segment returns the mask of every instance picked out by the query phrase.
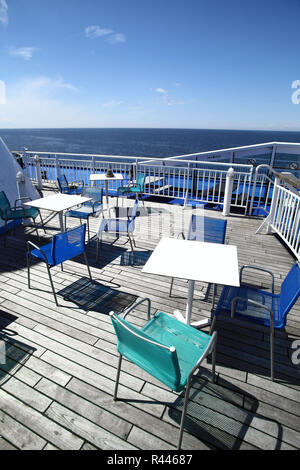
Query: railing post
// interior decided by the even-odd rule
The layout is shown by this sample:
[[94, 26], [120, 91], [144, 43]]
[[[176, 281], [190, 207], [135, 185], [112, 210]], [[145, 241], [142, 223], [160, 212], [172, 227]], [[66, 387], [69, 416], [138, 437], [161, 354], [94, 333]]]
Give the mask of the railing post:
[[42, 189], [43, 186], [41, 174], [40, 161], [39, 155], [35, 155], [34, 158], [35, 165], [36, 167], [37, 185], [38, 189]]
[[56, 175], [57, 179], [60, 175], [59, 161], [57, 155], [54, 156], [55, 160]]
[[226, 178], [225, 191], [223, 207], [223, 215], [227, 217], [230, 213], [230, 208], [232, 196], [233, 183], [234, 175], [234, 170], [231, 166], [227, 172]]
[[278, 200], [278, 196], [279, 190], [278, 190], [280, 183], [280, 177], [276, 175], [275, 177], [273, 193], [271, 204], [270, 211], [268, 215], [260, 226], [255, 233], [259, 233], [264, 229], [262, 228], [266, 227], [266, 233], [271, 233], [271, 226], [273, 223], [276, 210], [276, 208]]

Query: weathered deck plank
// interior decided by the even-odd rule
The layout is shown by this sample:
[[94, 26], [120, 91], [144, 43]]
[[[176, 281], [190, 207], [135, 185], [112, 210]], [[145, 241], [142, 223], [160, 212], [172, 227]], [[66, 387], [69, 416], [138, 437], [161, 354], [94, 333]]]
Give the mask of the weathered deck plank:
[[[172, 392], [133, 364], [124, 361], [120, 379], [119, 396], [125, 400], [113, 402], [112, 396], [117, 364], [116, 338], [108, 315], [95, 311], [86, 311], [59, 296], [59, 308], [55, 305], [46, 271], [42, 263], [34, 263], [31, 270], [32, 289], [28, 290], [25, 239], [31, 239], [38, 243], [35, 235], [30, 228], [18, 227], [15, 234], [8, 234], [6, 250], [0, 238], [0, 339], [4, 340], [7, 347], [7, 362], [0, 365], [0, 449], [124, 449], [128, 450], [143, 449], [167, 450], [176, 448], [182, 397]], [[193, 384], [189, 417], [183, 440], [183, 449], [300, 449], [300, 370], [290, 360], [292, 340], [300, 338], [300, 302], [296, 302], [288, 317], [287, 326], [284, 331], [276, 332], [275, 345], [275, 383], [269, 380], [269, 342], [268, 329], [240, 321], [221, 318], [216, 322], [219, 335], [217, 355], [217, 383], [213, 386], [206, 378], [210, 378], [210, 363], [203, 364], [203, 377]], [[169, 295], [170, 279], [141, 273], [142, 266], [130, 266], [123, 262], [129, 244], [122, 238], [112, 245], [104, 238], [98, 265], [95, 260], [96, 244], [93, 240], [87, 250], [92, 276], [98, 282], [141, 298], [147, 296], [152, 300], [151, 313], [161, 310], [171, 313], [176, 309], [184, 311], [188, 284], [182, 280], [175, 280], [171, 299]], [[232, 215], [228, 217], [226, 242], [238, 246], [239, 264], [259, 264], [271, 269], [275, 275], [275, 291], [279, 290], [282, 281], [293, 263], [293, 257], [274, 235], [255, 234], [262, 219]], [[137, 249], [146, 261], [162, 235], [176, 237], [182, 230], [186, 231], [192, 211], [178, 206], [146, 202], [136, 220], [136, 234]], [[53, 278], [57, 291], [88, 275], [83, 259], [79, 258], [64, 264], [64, 270], [53, 268]], [[192, 320], [210, 316], [211, 293], [204, 299], [207, 288], [206, 283], [196, 283]], [[142, 325], [146, 318], [146, 305], [140, 305], [130, 316], [135, 325]], [[269, 277], [250, 272], [245, 277], [248, 281], [267, 288], [269, 284]], [[47, 227], [47, 236], [57, 232], [59, 222], [55, 217]], [[94, 235], [101, 219], [91, 219], [91, 231]], [[206, 216], [223, 217], [220, 212], [207, 211]], [[70, 220], [67, 227], [75, 226], [78, 221]], [[41, 244], [48, 240], [41, 231]], [[133, 200], [124, 200], [125, 205], [132, 206]]]

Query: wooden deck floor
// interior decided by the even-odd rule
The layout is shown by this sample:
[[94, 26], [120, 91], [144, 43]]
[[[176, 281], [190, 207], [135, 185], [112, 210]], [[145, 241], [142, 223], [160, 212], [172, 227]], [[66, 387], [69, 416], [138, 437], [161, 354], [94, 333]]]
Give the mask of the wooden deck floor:
[[[44, 263], [36, 263], [32, 269], [32, 289], [28, 289], [27, 282], [25, 241], [29, 239], [37, 243], [37, 238], [30, 228], [20, 227], [8, 236], [6, 249], [0, 238], [0, 343], [6, 347], [6, 362], [0, 365], [0, 449], [54, 449], [167, 450], [176, 448], [182, 396], [167, 390], [161, 384], [127, 361], [123, 361], [119, 393], [124, 400], [113, 402], [112, 396], [117, 364], [116, 338], [108, 315], [95, 310], [85, 310], [59, 296], [60, 307], [55, 306]], [[300, 305], [298, 301], [288, 316], [287, 326], [284, 331], [276, 332], [275, 365], [275, 383], [269, 380], [269, 347], [268, 330], [248, 323], [221, 318], [216, 324], [219, 335], [217, 351], [217, 384], [210, 383], [210, 364], [205, 364], [193, 386], [183, 444], [184, 450], [212, 449], [300, 449], [300, 366], [293, 365], [291, 359], [291, 343], [300, 337]], [[142, 266], [162, 235], [174, 237], [182, 230], [186, 231], [192, 209], [146, 201], [145, 207], [141, 206], [136, 228], [138, 266], [129, 266], [127, 260], [129, 245], [124, 238], [114, 244], [104, 243], [98, 266], [95, 261], [96, 242], [91, 242], [87, 250], [93, 278], [100, 284], [141, 298], [147, 296], [152, 300], [152, 314], [159, 310], [171, 313], [176, 309], [184, 311], [187, 292], [187, 282], [176, 280], [171, 299], [169, 293], [170, 279], [141, 273]], [[274, 235], [254, 234], [262, 220], [232, 214], [227, 219], [227, 242], [238, 246], [239, 265], [248, 263], [260, 265], [270, 269], [275, 273], [275, 285], [276, 291], [295, 260]], [[63, 272], [58, 268], [53, 268], [53, 278], [58, 292], [87, 275], [84, 260], [80, 258], [66, 263]], [[210, 316], [210, 295], [202, 301], [207, 286], [197, 283], [193, 308], [193, 320]], [[145, 321], [146, 306], [142, 305], [132, 313], [131, 320], [139, 326]], [[58, 231], [57, 217], [47, 224], [47, 236]], [[264, 287], [268, 286], [268, 278], [258, 277], [253, 273], [249, 279]], [[222, 217], [220, 212], [207, 211], [207, 216]], [[92, 219], [91, 225], [94, 233], [100, 219]], [[125, 200], [125, 204], [132, 205], [132, 201]]]

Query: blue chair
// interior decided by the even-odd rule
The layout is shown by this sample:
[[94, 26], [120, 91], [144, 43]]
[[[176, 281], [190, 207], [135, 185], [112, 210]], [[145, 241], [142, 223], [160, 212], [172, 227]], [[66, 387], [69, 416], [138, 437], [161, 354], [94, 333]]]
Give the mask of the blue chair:
[[65, 175], [66, 174], [64, 174], [57, 177], [57, 181], [59, 189], [60, 192], [66, 194], [80, 194], [84, 185], [84, 184], [83, 180], [78, 180], [71, 182], [73, 183], [68, 183], [68, 181]]
[[136, 199], [132, 210], [130, 215], [127, 216], [127, 220], [118, 218], [103, 219], [101, 222], [97, 232], [97, 247], [96, 262], [98, 262], [99, 252], [99, 239], [102, 245], [102, 233], [105, 232], [115, 234], [117, 240], [120, 235], [127, 235], [129, 241], [131, 246], [131, 250], [134, 262], [134, 254], [133, 243], [135, 247], [136, 246], [133, 234], [135, 227], [135, 221], [138, 205], [138, 200]]
[[[140, 194], [141, 195], [144, 191], [144, 187], [146, 176], [142, 174], [138, 174], [135, 182], [131, 182], [128, 186], [120, 186], [117, 191], [117, 207], [118, 205], [118, 201], [119, 195], [129, 194], [134, 194], [136, 195], [136, 199], [138, 199]], [[144, 205], [144, 201], [142, 200], [142, 201]]]
[[[180, 392], [186, 387], [177, 449], [181, 449], [184, 422], [193, 374], [200, 366], [205, 357], [212, 352], [212, 363], [213, 383], [215, 379], [216, 347], [217, 336], [215, 331], [211, 336], [188, 325], [162, 312], [158, 313], [150, 320], [150, 310], [151, 306], [149, 298], [144, 298], [133, 305], [121, 316], [111, 312], [110, 317], [117, 336], [117, 349], [119, 353], [119, 359], [113, 400], [117, 400], [117, 395], [122, 359], [124, 357], [144, 370], [175, 392]], [[141, 328], [136, 327], [125, 319], [128, 313], [144, 301], [148, 301], [148, 322]]]
[[[223, 289], [215, 311], [213, 313], [213, 321], [211, 327], [211, 333], [215, 326], [216, 319], [220, 313], [229, 315], [233, 318], [236, 316], [241, 318], [270, 328], [270, 345], [271, 379], [274, 380], [274, 330], [283, 328], [286, 325], [287, 315], [300, 295], [300, 267], [297, 261], [287, 275], [281, 286], [280, 294], [274, 294], [274, 276], [272, 272], [257, 266], [245, 265], [240, 269], [240, 287], [225, 286]], [[272, 277], [272, 292], [265, 291], [242, 283], [242, 274], [245, 269], [252, 269], [267, 273]]]
[[103, 215], [103, 189], [92, 187], [83, 187], [81, 194], [82, 197], [88, 197], [92, 199], [92, 200], [84, 203], [77, 209], [68, 210], [65, 214], [65, 228], [66, 226], [66, 217], [71, 217], [79, 219], [81, 224], [81, 220], [83, 219], [87, 221], [88, 241], [90, 241], [89, 217], [98, 215], [101, 211]]
[[[21, 219], [30, 218], [32, 219], [36, 230], [37, 236], [39, 238], [38, 230], [35, 219], [39, 216], [40, 217], [43, 229], [45, 230], [42, 218], [39, 209], [31, 207], [25, 208], [18, 205], [21, 203], [32, 199], [28, 197], [24, 197], [16, 199], [15, 202], [14, 207], [11, 207], [10, 203], [4, 191], [0, 191], [0, 217], [5, 223], [4, 228], [4, 232], [6, 232], [6, 226], [9, 221], [13, 221], [15, 226], [17, 221]], [[4, 247], [6, 244], [6, 237], [4, 237]]]
[[[224, 244], [225, 240], [227, 224], [227, 220], [215, 218], [196, 215], [192, 215], [190, 221], [189, 227], [188, 229], [187, 240]], [[171, 296], [174, 279], [172, 277], [170, 288], [169, 296]], [[184, 240], [185, 236], [182, 231], [177, 238], [181, 235]]]
[[79, 255], [83, 254], [85, 259], [90, 279], [92, 280], [92, 278], [85, 250], [85, 241], [86, 223], [73, 229], [54, 235], [50, 243], [41, 247], [39, 247], [29, 241], [27, 243], [27, 261], [28, 283], [28, 287], [30, 290], [30, 257], [32, 257], [44, 261], [46, 265], [50, 282], [56, 305], [58, 306], [57, 299], [50, 271], [51, 268], [60, 264], [63, 271], [63, 265], [62, 263]]

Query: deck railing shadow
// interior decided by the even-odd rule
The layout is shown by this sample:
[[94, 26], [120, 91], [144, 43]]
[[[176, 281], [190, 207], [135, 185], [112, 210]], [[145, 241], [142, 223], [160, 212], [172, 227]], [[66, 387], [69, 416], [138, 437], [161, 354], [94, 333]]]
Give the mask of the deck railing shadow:
[[31, 357], [35, 350], [35, 348], [27, 344], [16, 339], [18, 333], [12, 329], [7, 327], [18, 318], [0, 309], [0, 388], [23, 367], [29, 358]]

